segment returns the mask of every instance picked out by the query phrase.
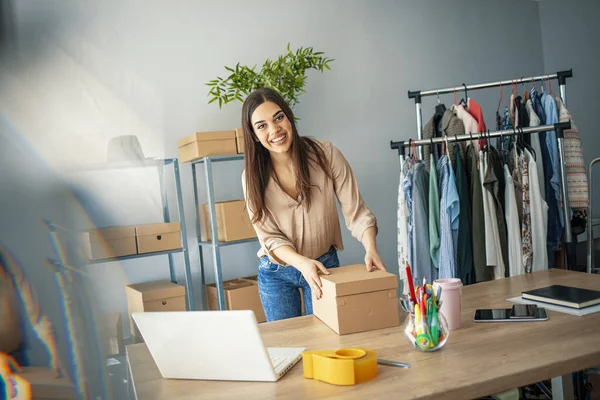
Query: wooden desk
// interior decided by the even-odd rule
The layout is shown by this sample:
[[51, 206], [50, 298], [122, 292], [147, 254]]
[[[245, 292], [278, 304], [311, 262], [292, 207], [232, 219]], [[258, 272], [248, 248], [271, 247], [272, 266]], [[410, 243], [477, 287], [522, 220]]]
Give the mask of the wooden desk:
[[600, 276], [554, 269], [521, 276], [468, 286], [463, 289], [462, 328], [452, 332], [444, 348], [434, 353], [417, 352], [409, 345], [400, 327], [343, 336], [339, 336], [313, 316], [309, 316], [259, 325], [266, 346], [306, 347], [310, 349], [334, 349], [344, 347], [365, 347], [374, 349], [380, 358], [410, 363], [411, 369], [379, 366], [379, 377], [369, 382], [351, 387], [341, 387], [303, 378], [301, 361], [277, 383], [215, 382], [184, 380], [166, 380], [162, 378], [145, 344], [127, 345], [127, 354], [132, 379], [138, 399], [214, 399], [319, 398], [360, 399], [394, 397], [418, 399], [431, 398], [465, 399], [483, 396], [600, 365], [600, 313], [581, 317], [549, 311], [549, 321], [525, 323], [474, 323], [472, 319], [475, 308], [509, 308], [512, 304], [505, 300], [519, 295], [521, 291], [556, 284], [562, 284], [594, 289], [600, 289]]

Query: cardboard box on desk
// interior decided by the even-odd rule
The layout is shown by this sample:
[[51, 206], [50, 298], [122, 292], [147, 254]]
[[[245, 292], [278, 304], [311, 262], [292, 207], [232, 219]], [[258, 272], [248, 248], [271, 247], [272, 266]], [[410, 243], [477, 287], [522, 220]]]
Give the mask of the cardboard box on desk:
[[[240, 278], [223, 282], [223, 287], [225, 296], [226, 310], [253, 310], [258, 323], [265, 322], [266, 318], [259, 295], [257, 282], [253, 280]], [[205, 285], [207, 289], [208, 307], [209, 310], [218, 310], [218, 303], [216, 285], [214, 284]]]
[[[215, 204], [218, 237], [218, 241], [226, 242], [253, 238], [257, 237], [256, 233], [250, 221], [248, 212], [245, 208], [245, 200], [236, 200], [234, 201], [219, 202]], [[210, 222], [208, 208], [207, 204], [201, 204], [202, 230], [205, 240], [211, 241], [212, 236], [210, 230]]]
[[179, 154], [179, 159], [181, 163], [189, 162], [198, 159], [209, 156], [228, 155], [232, 155], [237, 154], [236, 135], [235, 130], [226, 130], [224, 131], [198, 132], [180, 139], [177, 143]]
[[388, 272], [380, 271], [367, 272], [364, 265], [359, 264], [329, 269], [330, 275], [320, 275], [322, 285], [323, 297], [318, 300], [312, 295], [313, 314], [340, 335], [392, 327], [400, 325], [398, 301], [396, 292], [398, 284], [396, 276]]

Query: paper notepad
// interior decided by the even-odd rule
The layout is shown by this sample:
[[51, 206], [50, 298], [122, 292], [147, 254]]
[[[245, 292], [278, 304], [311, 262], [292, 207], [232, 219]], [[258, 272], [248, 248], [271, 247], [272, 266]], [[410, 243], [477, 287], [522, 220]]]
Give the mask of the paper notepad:
[[542, 302], [540, 302], [524, 299], [520, 296], [516, 297], [507, 299], [507, 301], [515, 303], [524, 304], [534, 304], [541, 308], [545, 308], [548, 310], [564, 313], [577, 316], [584, 316], [586, 315], [600, 312], [600, 305], [593, 306], [582, 309], [578, 309], [550, 304]]

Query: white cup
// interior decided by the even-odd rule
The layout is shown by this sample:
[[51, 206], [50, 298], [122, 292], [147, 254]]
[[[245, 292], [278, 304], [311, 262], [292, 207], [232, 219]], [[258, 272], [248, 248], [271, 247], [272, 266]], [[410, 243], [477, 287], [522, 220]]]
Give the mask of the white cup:
[[463, 286], [461, 280], [457, 278], [450, 278], [446, 279], [438, 279], [433, 282], [433, 288], [437, 294], [438, 287], [441, 287], [441, 300], [442, 304], [440, 308], [440, 311], [444, 316], [447, 322], [449, 330], [453, 330], [460, 329], [461, 325], [461, 306], [462, 288]]

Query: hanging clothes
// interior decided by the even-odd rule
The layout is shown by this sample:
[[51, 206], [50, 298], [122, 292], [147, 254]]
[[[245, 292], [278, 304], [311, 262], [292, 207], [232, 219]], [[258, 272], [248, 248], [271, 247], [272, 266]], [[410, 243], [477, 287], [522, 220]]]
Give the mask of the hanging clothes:
[[485, 123], [481, 106], [474, 100], [472, 98], [468, 98], [467, 105], [467, 110], [470, 115], [477, 121], [478, 127], [477, 132], [483, 132], [487, 131], [486, 125]]
[[406, 261], [412, 269], [414, 264], [413, 253], [413, 240], [414, 226], [413, 203], [413, 181], [414, 171], [412, 167], [412, 161], [407, 158], [404, 168], [404, 180], [402, 183], [402, 189], [404, 192], [404, 199], [406, 207], [407, 217], [407, 233], [405, 250], [406, 254]]
[[508, 256], [509, 260], [508, 264], [509, 268], [509, 274], [511, 277], [520, 275], [524, 273], [522, 261], [523, 257], [521, 249], [521, 233], [518, 210], [516, 202], [513, 179], [507, 165], [503, 165], [503, 170], [506, 184], [505, 191], [505, 197], [506, 211], [505, 215], [508, 234]]
[[472, 236], [473, 261], [475, 272], [475, 278], [476, 282], [482, 282], [492, 280], [492, 270], [487, 266], [486, 251], [486, 230], [484, 220], [484, 215], [483, 194], [481, 180], [479, 158], [473, 144], [468, 144], [466, 152], [466, 169], [470, 187], [471, 209]]
[[493, 273], [494, 279], [505, 278], [505, 267], [502, 256], [498, 226], [496, 203], [494, 196], [498, 191], [493, 189], [497, 181], [491, 167], [489, 168], [487, 154], [480, 150], [479, 155], [480, 166], [479, 171], [480, 177], [482, 184], [484, 216], [486, 239], [485, 246], [487, 265], [493, 268]]
[[441, 200], [440, 205], [440, 247], [439, 278], [456, 278], [456, 247], [458, 231], [458, 217], [460, 209], [459, 201], [453, 171], [448, 164], [448, 155], [442, 155], [438, 161], [437, 167], [439, 176]]
[[564, 136], [563, 143], [566, 169], [569, 205], [577, 215], [587, 216], [587, 210], [589, 203], [588, 183], [586, 174], [581, 142], [579, 131], [570, 113], [563, 103], [560, 97], [556, 97], [555, 101], [558, 109], [560, 122], [571, 122], [571, 129], [563, 130]]
[[406, 160], [400, 168], [400, 173], [398, 191], [397, 223], [398, 245], [398, 255], [399, 277], [403, 284], [403, 294], [408, 294], [408, 285], [406, 281], [406, 269], [405, 267], [408, 262], [408, 221], [409, 213], [404, 192], [405, 169], [410, 160]]
[[[548, 151], [549, 159], [544, 161], [546, 194], [546, 200], [549, 206], [548, 223], [547, 246], [550, 251], [557, 251], [561, 249], [561, 240], [564, 223], [563, 210], [561, 204], [559, 161], [556, 134], [553, 130], [545, 133], [545, 147]], [[546, 124], [550, 125], [558, 122], [558, 116], [555, 101], [551, 95], [544, 93], [541, 100], [543, 105], [546, 116]]]
[[[536, 174], [530, 174], [529, 190], [530, 196], [530, 202], [532, 249], [532, 272], [548, 269], [548, 257], [546, 240], [547, 224], [548, 206], [542, 197], [538, 178]], [[537, 162], [529, 151], [525, 148], [524, 152], [529, 166], [530, 171], [535, 171]]]
[[532, 247], [531, 219], [530, 200], [529, 177], [529, 166], [525, 155], [522, 153], [519, 157], [518, 161], [521, 168], [523, 191], [522, 221], [521, 224], [522, 248], [523, 259], [522, 260], [525, 273], [531, 273], [533, 252]]
[[[442, 119], [442, 135], [448, 136], [448, 140], [449, 139], [455, 136], [460, 135], [467, 133], [465, 126], [463, 122], [455, 112], [455, 106], [453, 106], [445, 112]], [[448, 144], [447, 154], [451, 155], [450, 156], [450, 160], [451, 164], [455, 164], [453, 149], [456, 144], [450, 140]], [[462, 107], [462, 106], [459, 107], [466, 113]]]
[[[432, 138], [441, 137], [441, 133], [439, 130], [444, 112], [441, 111], [446, 108], [444, 107], [436, 106], [435, 112], [431, 119], [427, 122], [423, 128], [423, 139], [428, 139]], [[430, 163], [431, 151], [430, 146], [422, 146], [423, 154], [423, 160], [425, 164], [427, 170], [430, 171]], [[433, 145], [434, 154], [437, 156], [436, 152], [437, 146]]]
[[422, 161], [418, 161], [413, 165], [412, 202], [413, 233], [412, 238], [412, 249], [413, 263], [411, 266], [413, 277], [419, 281], [426, 277], [431, 280], [437, 279], [437, 270], [435, 270], [431, 261], [429, 241], [429, 231], [427, 222], [428, 216], [428, 201], [429, 175]]
[[[500, 160], [496, 151], [492, 146], [488, 146], [488, 151], [484, 153], [484, 157], [486, 165], [485, 174], [485, 178], [483, 184], [485, 190], [492, 196], [487, 198], [493, 202], [490, 206], [493, 227], [497, 246], [495, 247], [499, 252], [498, 267], [497, 271], [501, 271], [504, 275], [509, 272], [503, 267], [508, 264], [508, 250], [506, 228], [506, 224], [504, 214], [504, 189], [503, 174]], [[497, 280], [505, 275], [501, 276], [494, 275]]]
[[428, 220], [429, 234], [429, 241], [430, 253], [433, 265], [437, 269], [439, 269], [440, 234], [440, 197], [438, 185], [437, 167], [433, 156], [430, 158], [429, 193], [429, 216]]
[[469, 189], [469, 185], [465, 168], [465, 164], [461, 155], [459, 147], [455, 147], [454, 152], [455, 160], [454, 169], [460, 208], [458, 223], [458, 232], [456, 257], [457, 261], [457, 277], [461, 279], [463, 285], [466, 285], [475, 283], [473, 258], [472, 239], [471, 234], [472, 230], [471, 219], [471, 205]]
[[541, 126], [546, 124], [546, 118], [544, 109], [541, 102], [541, 98], [535, 88], [530, 89], [530, 95], [532, 104], [535, 112], [540, 121]]
[[[537, 172], [538, 180], [540, 183], [540, 187], [543, 198], [545, 199], [545, 193], [544, 168], [542, 160], [542, 149], [539, 134], [531, 134], [531, 145], [535, 152], [536, 160]], [[540, 126], [541, 122], [535, 111], [531, 100], [528, 100], [526, 104], [526, 109], [528, 113], [529, 119], [530, 127], [535, 127]]]

